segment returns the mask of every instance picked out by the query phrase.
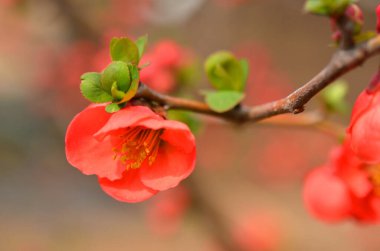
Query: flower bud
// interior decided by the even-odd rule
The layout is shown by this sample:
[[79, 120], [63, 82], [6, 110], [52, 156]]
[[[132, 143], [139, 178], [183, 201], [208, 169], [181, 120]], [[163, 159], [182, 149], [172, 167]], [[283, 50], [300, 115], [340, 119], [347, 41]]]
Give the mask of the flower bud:
[[353, 29], [354, 34], [359, 34], [361, 31], [364, 21], [363, 15], [362, 11], [358, 5], [354, 4], [350, 4], [346, 9], [345, 14], [346, 17], [353, 22], [354, 26], [354, 31]]

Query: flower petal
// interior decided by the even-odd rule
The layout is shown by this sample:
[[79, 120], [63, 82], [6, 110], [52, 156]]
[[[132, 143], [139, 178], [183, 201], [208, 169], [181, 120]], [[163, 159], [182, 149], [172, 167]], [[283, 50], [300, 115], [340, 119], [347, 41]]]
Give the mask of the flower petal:
[[65, 140], [66, 142], [66, 156], [69, 163], [87, 175], [95, 174], [100, 177], [105, 177], [113, 180], [121, 177], [122, 169], [118, 167], [117, 162], [113, 160], [114, 153], [112, 150], [112, 145], [110, 141], [106, 139], [102, 142], [100, 142], [93, 137], [93, 134], [97, 132], [107, 122], [111, 115], [105, 111], [105, 105], [91, 105], [75, 116], [74, 118], [68, 127]]
[[179, 182], [188, 177], [193, 170], [195, 165], [195, 156], [196, 152], [194, 147], [192, 153], [187, 153], [183, 151], [179, 148], [166, 143], [164, 146], [160, 147], [157, 157], [152, 166], [149, 166], [147, 162], [145, 161], [142, 166], [140, 171], [140, 175], [142, 183], [147, 186], [153, 189], [161, 191], [177, 186]]
[[117, 200], [124, 202], [128, 202], [132, 203], [139, 202], [143, 201], [151, 197], [158, 192], [145, 186], [140, 180], [139, 173], [139, 169], [132, 170], [126, 171], [121, 179], [112, 181], [105, 178], [100, 178], [99, 183], [104, 192]]
[[350, 121], [351, 121], [350, 125], [347, 130], [350, 131], [352, 126], [360, 116], [368, 110], [371, 104], [373, 99], [373, 95], [372, 95], [366, 90], [362, 91], [356, 100], [353, 108]]
[[148, 119], [137, 122], [139, 125], [156, 130], [164, 128], [165, 130], [163, 134], [161, 135], [161, 139], [176, 147], [180, 148], [184, 151], [188, 153], [192, 152], [195, 146], [195, 140], [193, 135], [187, 125], [183, 123], [177, 121], [167, 120]]
[[354, 153], [351, 148], [351, 142], [349, 136], [344, 143], [338, 148], [333, 149], [330, 155], [330, 163], [329, 167], [332, 169], [333, 173], [339, 177], [346, 185], [349, 190], [356, 196], [362, 198], [366, 196], [372, 191], [373, 187], [369, 179], [367, 171], [366, 172], [364, 168], [365, 164]]
[[349, 214], [351, 207], [351, 203], [350, 196], [343, 182], [335, 176], [326, 168], [322, 167], [314, 170], [308, 175], [305, 181], [305, 185], [303, 195], [304, 201], [309, 211], [316, 217], [329, 222], [335, 222], [349, 216]]
[[138, 122], [145, 119], [149, 118], [153, 118], [157, 120], [163, 120], [163, 118], [156, 114], [151, 110], [147, 107], [141, 106], [131, 106], [124, 108], [117, 112], [112, 114], [112, 115], [105, 125], [94, 135], [98, 140], [102, 140], [109, 132], [114, 131], [119, 129], [123, 129], [132, 126], [138, 126]]
[[380, 109], [374, 109], [371, 109], [362, 115], [351, 128], [351, 146], [353, 151], [364, 161], [373, 164], [380, 163]]

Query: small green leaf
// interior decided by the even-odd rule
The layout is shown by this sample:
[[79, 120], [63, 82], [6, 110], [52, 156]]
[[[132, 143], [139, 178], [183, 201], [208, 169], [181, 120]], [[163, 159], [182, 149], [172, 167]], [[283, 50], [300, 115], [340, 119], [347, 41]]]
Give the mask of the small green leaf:
[[113, 98], [113, 100], [122, 100], [125, 94], [124, 92], [119, 90], [116, 82], [114, 82], [111, 89], [111, 93]]
[[148, 41], [148, 37], [149, 36], [145, 35], [140, 37], [135, 41], [135, 43], [138, 49], [139, 55], [139, 60], [141, 59], [146, 47]]
[[129, 69], [132, 80], [130, 87], [122, 99], [118, 102], [119, 104], [122, 103], [126, 102], [133, 98], [136, 94], [138, 90], [139, 84], [139, 71], [137, 66], [129, 65]]
[[305, 11], [313, 14], [320, 15], [329, 16], [342, 14], [345, 10], [348, 5], [352, 3], [356, 2], [356, 0], [307, 0], [304, 7]]
[[88, 72], [83, 74], [82, 74], [80, 78], [82, 80], [88, 80], [97, 81], [100, 76], [101, 75], [97, 72]]
[[230, 52], [224, 51], [220, 51], [213, 54], [206, 60], [205, 65], [205, 69], [207, 76], [213, 87], [219, 90], [227, 90], [242, 91], [245, 86], [245, 69], [242, 68], [244, 67]]
[[123, 37], [125, 38], [113, 38], [111, 41], [110, 47], [110, 51], [111, 57], [113, 61], [122, 61], [126, 63], [130, 63], [134, 65], [137, 65], [139, 61], [139, 50], [135, 43], [131, 40], [127, 38]]
[[111, 103], [107, 105], [105, 109], [107, 111], [105, 112], [112, 113], [119, 111], [120, 109], [119, 105], [115, 103]]
[[306, 12], [319, 15], [329, 15], [329, 11], [327, 7], [328, 6], [325, 6], [321, 0], [309, 0], [307, 1], [306, 2], [304, 8]]
[[321, 98], [327, 111], [332, 112], [336, 112], [341, 114], [345, 114], [348, 110], [348, 105], [345, 99], [346, 96], [348, 91], [348, 83], [342, 80], [338, 80], [324, 89], [321, 93]]
[[115, 81], [117, 84], [117, 89], [125, 92], [129, 89], [131, 82], [131, 78], [129, 70], [129, 67], [127, 63], [120, 61], [113, 61], [115, 62], [111, 62], [103, 72], [101, 76], [101, 82], [103, 89], [104, 89], [110, 92], [112, 87]]
[[217, 91], [215, 92], [206, 92], [206, 102], [212, 110], [221, 113], [228, 111], [232, 109], [242, 101], [244, 97], [244, 93], [233, 91]]
[[103, 89], [102, 90], [100, 79], [101, 77], [99, 73], [91, 72], [90, 73], [86, 73], [81, 76], [82, 82], [81, 80], [80, 88], [82, 95], [87, 99], [92, 102], [97, 103], [102, 103], [112, 101], [112, 96]]
[[131, 80], [134, 81], [138, 80], [139, 78], [139, 72], [138, 67], [137, 67], [133, 65], [129, 65], [129, 69], [131, 77]]

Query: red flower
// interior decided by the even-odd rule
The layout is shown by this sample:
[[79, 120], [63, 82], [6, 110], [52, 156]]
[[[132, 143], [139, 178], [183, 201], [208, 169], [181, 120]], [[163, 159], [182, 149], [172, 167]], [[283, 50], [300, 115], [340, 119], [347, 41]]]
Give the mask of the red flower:
[[380, 163], [380, 91], [380, 74], [378, 73], [373, 78], [369, 87], [361, 93], [356, 102], [353, 109], [350, 125], [348, 129], [348, 133], [351, 138], [351, 146], [356, 155], [364, 161], [372, 164]]
[[265, 212], [255, 212], [248, 215], [241, 216], [237, 223], [235, 225], [232, 232], [232, 237], [241, 250], [247, 251], [260, 250], [270, 251], [273, 250], [278, 250], [281, 243], [282, 235], [282, 230], [280, 225], [280, 221], [277, 215], [267, 211]]
[[140, 106], [129, 106], [113, 114], [105, 112], [105, 104], [100, 105], [91, 105], [77, 115], [68, 126], [66, 137], [66, 154], [68, 162], [87, 175], [94, 174], [98, 176], [100, 185], [105, 192], [117, 200], [128, 202], [139, 202], [147, 199], [158, 192], [177, 186], [179, 182], [189, 176], [194, 168], [196, 149], [193, 135], [185, 124], [175, 121], [166, 120], [146, 107]]
[[306, 206], [313, 215], [323, 220], [331, 222], [342, 220], [349, 217], [365, 222], [376, 222], [380, 221], [380, 164], [375, 165], [364, 162], [355, 156], [350, 147], [350, 140], [347, 140], [342, 146], [333, 150], [329, 162], [323, 166], [312, 171], [305, 180], [304, 199]]

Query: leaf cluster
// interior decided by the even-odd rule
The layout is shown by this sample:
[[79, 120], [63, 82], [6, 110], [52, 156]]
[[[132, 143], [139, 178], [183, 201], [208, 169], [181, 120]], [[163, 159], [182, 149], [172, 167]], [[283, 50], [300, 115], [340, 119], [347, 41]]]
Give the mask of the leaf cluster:
[[81, 83], [80, 87], [82, 95], [91, 102], [96, 103], [112, 102], [105, 107], [107, 112], [117, 112], [123, 104], [133, 98], [137, 91], [139, 83], [139, 70], [138, 65], [146, 46], [147, 40], [147, 36], [144, 36], [137, 39], [135, 42], [125, 37], [112, 39], [110, 45], [110, 54], [112, 61], [102, 72], [92, 72], [86, 73], [81, 76]]

